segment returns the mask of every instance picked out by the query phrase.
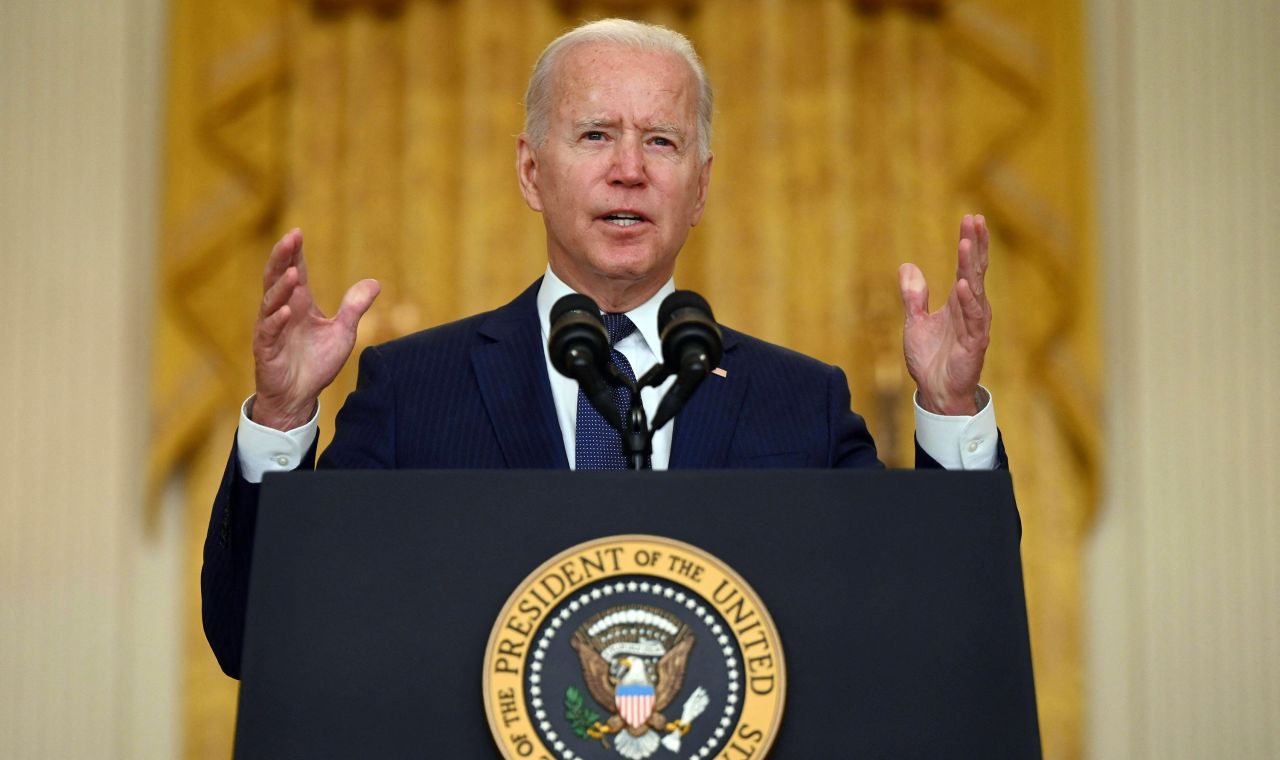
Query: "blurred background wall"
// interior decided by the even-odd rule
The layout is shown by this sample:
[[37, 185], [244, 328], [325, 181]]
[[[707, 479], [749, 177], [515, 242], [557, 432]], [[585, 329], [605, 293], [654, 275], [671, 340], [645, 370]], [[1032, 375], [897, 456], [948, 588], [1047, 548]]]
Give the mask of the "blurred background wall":
[[[955, 207], [977, 203], [1005, 225], [1000, 285], [991, 287], [1007, 351], [1040, 333], [1034, 298], [1082, 311], [1065, 356], [1078, 356], [1084, 434], [1070, 435], [1040, 376], [1075, 376], [1055, 357], [1025, 353], [995, 360], [1020, 499], [1031, 514], [1025, 543], [1048, 757], [1273, 757], [1280, 753], [1280, 523], [1271, 469], [1280, 452], [1276, 35], [1280, 18], [1273, 2], [622, 2], [632, 13], [690, 27], [721, 89], [718, 180], [763, 188], [745, 239], [726, 225], [701, 238], [696, 267], [682, 266], [682, 283], [702, 288], [709, 269], [731, 266], [746, 283], [721, 285], [733, 320], [769, 337], [798, 345], [805, 324], [784, 324], [770, 317], [817, 283], [795, 277], [788, 291], [758, 284], [787, 275], [791, 231], [813, 247], [845, 236], [865, 249], [864, 216], [841, 224], [840, 207], [899, 209], [885, 218], [888, 257], [921, 257], [931, 279], [944, 278]], [[538, 38], [511, 49], [505, 30], [464, 23], [458, 39], [439, 38], [440, 23], [484, 16], [485, 3], [409, 3], [408, 20], [427, 40], [404, 64], [362, 54], [387, 41], [386, 10], [402, 3], [244, 3], [220, 28], [182, 33], [182, 13], [200, 4], [121, 0], [114, 2], [9, 0], [0, 6], [0, 293], [10, 329], [0, 331], [0, 757], [226, 757], [235, 686], [210, 668], [193, 608], [198, 558], [192, 548], [230, 429], [222, 396], [241, 392], [243, 369], [185, 360], [166, 348], [175, 298], [191, 307], [199, 291], [168, 292], [163, 283], [205, 271], [174, 253], [221, 250], [251, 296], [260, 240], [301, 216], [352, 252], [376, 247], [386, 184], [414, 188], [436, 176], [406, 176], [375, 166], [363, 184], [274, 185], [270, 173], [226, 187], [244, 233], [220, 249], [194, 233], [172, 236], [174, 218], [209, 186], [182, 195], [199, 163], [175, 161], [174, 115], [184, 77], [217, 95], [253, 90], [266, 110], [244, 109], [244, 100], [213, 98], [206, 144], [245, 145], [244, 135], [269, 134], [298, 155], [278, 150], [250, 156], [299, 180], [300, 154], [321, 177], [334, 144], [324, 125], [291, 133], [261, 129], [274, 110], [324, 105], [326, 77], [417, 81], [453, 52], [498, 95], [433, 101], [430, 78], [405, 110], [426, 128], [457, 110], [506, 143], [517, 127], [523, 72], [566, 15], [599, 10], [549, 3], [525, 18]], [[776, 157], [750, 165], [749, 150], [810, 139], [803, 107], [823, 116], [821, 156], [853, 159], [869, 146], [919, 162], [931, 137], [1040, 115], [1039, 148], [1006, 163], [1050, 190], [1047, 207], [1075, 224], [1076, 244], [1035, 242], [1020, 205], [1033, 194], [952, 175], [896, 175], [892, 165], [845, 176], [805, 162], [802, 148], [782, 156], [800, 166], [798, 182], [780, 187]], [[375, 335], [492, 304], [536, 273], [536, 217], [510, 232], [501, 212], [519, 213], [518, 197], [452, 230], [451, 207], [394, 211], [399, 245], [443, 233], [463, 239], [463, 253], [400, 271], [400, 283], [447, 276], [454, 285], [426, 302], [406, 284], [371, 327]], [[903, 440], [893, 419], [901, 377], [891, 365], [862, 362], [850, 374], [889, 457]], [[995, 124], [956, 117], [936, 133], [915, 129], [917, 102], [895, 96], [894, 83], [986, 104]], [[784, 65], [753, 73], [767, 98], [793, 99], [793, 116], [747, 121], [754, 101], [734, 98], [735, 66], [755, 65], [752, 43]], [[429, 139], [407, 165], [433, 167], [482, 202], [489, 187], [508, 182], [509, 158], [462, 178]], [[894, 317], [841, 303], [895, 299], [892, 280], [824, 294], [838, 318], [861, 331]], [[208, 417], [211, 428], [155, 421], [180, 419], [155, 402], [186, 382], [168, 369], [202, 367], [218, 391], [190, 395], [188, 418]], [[1085, 442], [1078, 477], [1037, 475], [1054, 441]], [[841, 364], [894, 349], [894, 340], [800, 346]], [[279, 79], [272, 28], [306, 31], [304, 48], [289, 51], [306, 76]], [[251, 42], [210, 76], [191, 68], [217, 44]], [[521, 241], [513, 263], [484, 255], [485, 235], [505, 234]], [[896, 143], [861, 120], [872, 116], [911, 126], [916, 142]], [[1026, 263], [1047, 250], [1075, 304]], [[344, 133], [343, 150], [383, 139], [377, 121]], [[824, 258], [849, 283], [873, 276], [861, 263]], [[337, 104], [352, 117], [379, 110], [350, 92]], [[973, 32], [994, 61], [949, 48]], [[1013, 88], [982, 90], [979, 75], [1000, 69]], [[1105, 356], [1104, 380], [1096, 398], [1090, 344]], [[328, 287], [338, 291], [359, 260], [339, 261]], [[804, 51], [805, 35], [823, 35], [821, 68]], [[235, 349], [245, 309], [225, 308]], [[184, 470], [153, 466], [157, 441]], [[959, 59], [948, 79], [919, 63]], [[1085, 608], [1076, 606], [1078, 562], [1085, 568]], [[450, 69], [439, 70], [436, 91], [449, 88]], [[303, 96], [279, 100], [281, 81]], [[372, 266], [403, 267], [405, 259], [377, 259]], [[260, 198], [292, 199], [272, 212]], [[818, 215], [824, 232], [800, 229]]]
[[181, 575], [180, 511], [159, 509], [150, 521], [142, 508], [146, 473], [154, 271], [159, 210], [166, 12], [163, 0], [64, 1], [6, 0], [0, 4], [0, 298], [6, 318], [0, 337], [0, 523], [0, 758], [173, 758], [181, 752], [181, 601], [192, 580]]
[[1270, 0], [1137, 0], [1118, 2], [1093, 1], [1091, 29], [1107, 366], [1107, 488], [1088, 558], [1088, 743], [1097, 758], [1263, 758], [1280, 756], [1280, 388], [1280, 89], [1280, 5]]

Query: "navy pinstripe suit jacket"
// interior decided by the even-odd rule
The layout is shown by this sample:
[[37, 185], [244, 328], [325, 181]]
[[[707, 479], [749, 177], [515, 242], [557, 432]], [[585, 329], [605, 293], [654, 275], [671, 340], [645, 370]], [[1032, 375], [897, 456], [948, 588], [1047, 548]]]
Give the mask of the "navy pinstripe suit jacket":
[[[568, 468], [568, 464], [551, 395], [537, 313], [537, 282], [510, 303], [496, 310], [414, 334], [365, 350], [360, 357], [358, 385], [338, 414], [334, 440], [318, 461], [321, 468]], [[713, 374], [704, 381], [675, 421], [670, 468], [782, 467], [882, 467], [864, 420], [850, 410], [850, 392], [842, 370], [725, 328], [724, 378]], [[206, 634], [225, 673], [238, 677], [258, 489], [240, 476], [237, 453], [233, 449], [214, 505], [204, 551], [202, 578], [203, 615]], [[918, 446], [916, 467], [939, 467]], [[315, 459], [314, 446], [305, 466]]]

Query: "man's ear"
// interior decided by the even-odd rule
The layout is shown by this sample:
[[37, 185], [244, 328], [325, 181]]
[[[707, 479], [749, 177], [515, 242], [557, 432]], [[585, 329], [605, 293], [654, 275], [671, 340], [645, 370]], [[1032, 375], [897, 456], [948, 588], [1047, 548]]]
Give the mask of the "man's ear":
[[696, 200], [691, 217], [690, 226], [696, 226], [699, 222], [703, 213], [708, 195], [712, 164], [714, 155], [709, 153], [707, 158], [700, 170], [698, 181], [698, 191]]
[[535, 211], [542, 213], [543, 209], [537, 186], [538, 162], [537, 156], [528, 136], [522, 133], [517, 140], [517, 172], [521, 193], [528, 206]]

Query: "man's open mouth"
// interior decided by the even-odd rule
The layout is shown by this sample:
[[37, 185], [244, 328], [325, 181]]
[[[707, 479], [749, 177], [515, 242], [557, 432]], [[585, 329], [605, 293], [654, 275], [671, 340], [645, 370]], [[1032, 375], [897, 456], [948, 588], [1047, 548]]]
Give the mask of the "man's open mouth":
[[613, 212], [600, 217], [605, 221], [611, 224], [623, 227], [633, 226], [647, 220], [642, 215], [630, 212]]

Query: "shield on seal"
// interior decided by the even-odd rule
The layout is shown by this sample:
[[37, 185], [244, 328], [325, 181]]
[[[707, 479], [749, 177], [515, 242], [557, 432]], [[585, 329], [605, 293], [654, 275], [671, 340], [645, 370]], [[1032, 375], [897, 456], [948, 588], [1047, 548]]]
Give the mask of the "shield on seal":
[[615, 700], [620, 716], [631, 727], [638, 728], [644, 725], [652, 714], [654, 705], [655, 690], [653, 686], [648, 684], [620, 684], [617, 688]]

